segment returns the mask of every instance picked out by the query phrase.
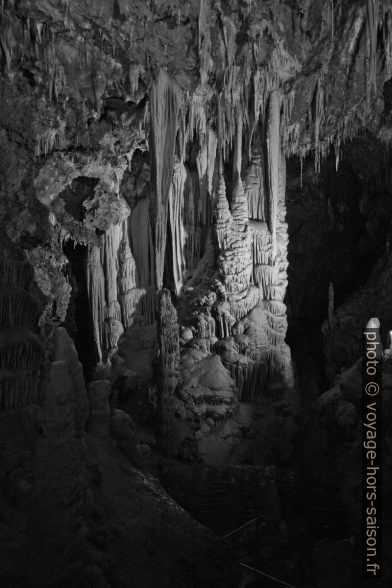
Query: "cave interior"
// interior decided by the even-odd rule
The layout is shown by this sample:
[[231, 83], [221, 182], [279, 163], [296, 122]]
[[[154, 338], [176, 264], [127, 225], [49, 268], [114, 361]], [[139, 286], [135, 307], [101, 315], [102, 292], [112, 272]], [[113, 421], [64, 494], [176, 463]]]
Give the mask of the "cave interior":
[[361, 564], [361, 441], [362, 437], [361, 332], [371, 318], [379, 318], [383, 349], [383, 566], [382, 587], [392, 583], [392, 487], [388, 468], [392, 466], [392, 307], [389, 296], [392, 287], [392, 8], [389, 0], [265, 0], [34, 0], [2, 0], [0, 16], [0, 555], [0, 585], [15, 588], [122, 588], [294, 586], [301, 588], [365, 587]]

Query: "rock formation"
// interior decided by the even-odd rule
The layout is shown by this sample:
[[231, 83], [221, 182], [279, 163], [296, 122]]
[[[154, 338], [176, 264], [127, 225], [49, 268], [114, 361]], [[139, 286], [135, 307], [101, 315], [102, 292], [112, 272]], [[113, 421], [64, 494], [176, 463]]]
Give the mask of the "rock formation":
[[[153, 586], [163, 565], [163, 577], [185, 586], [220, 581], [209, 569], [190, 581], [191, 573], [173, 572], [154, 542], [153, 522], [144, 523], [130, 501], [141, 490], [140, 509], [152, 503], [148, 491], [159, 498], [155, 512], [215, 548], [218, 559], [228, 556], [164, 493], [154, 476], [165, 479], [170, 490], [202, 525], [209, 521], [204, 506], [210, 495], [218, 508], [228, 487], [241, 495], [241, 483], [264, 487], [272, 518], [245, 492], [262, 523], [239, 541], [235, 555], [278, 576], [284, 544], [295, 545], [301, 522], [280, 500], [287, 495], [276, 471], [292, 470], [328, 498], [348, 505], [350, 479], [339, 498], [318, 468], [318, 455], [334, 455], [334, 434], [356, 447], [359, 422], [358, 401], [346, 378], [358, 381], [359, 331], [370, 315], [378, 316], [386, 332], [392, 330], [389, 296], [391, 256], [392, 8], [387, 0], [315, 2], [231, 0], [149, 1], [3, 0], [0, 9], [0, 415], [0, 446], [5, 464], [0, 476], [0, 506], [5, 501], [6, 532], [16, 524], [9, 569], [23, 569], [16, 553], [20, 540], [28, 582], [36, 582], [45, 549], [50, 550], [43, 585], [71, 585], [78, 576], [82, 585], [117, 586], [144, 582], [142, 569], [133, 573], [122, 552], [155, 566], [146, 584]], [[283, 569], [289, 584], [312, 586], [320, 583], [313, 570], [307, 575], [297, 562], [310, 560], [314, 544], [303, 544]], [[173, 483], [177, 466], [195, 474], [195, 502]], [[147, 535], [147, 556], [141, 543], [130, 549], [127, 537], [132, 532], [128, 511]], [[31, 560], [27, 544], [44, 520], [45, 499], [53, 510]], [[351, 507], [347, 533], [356, 534], [358, 502]], [[110, 475], [123, 510], [110, 501]], [[49, 548], [57, 516], [60, 530], [57, 544]], [[69, 542], [72, 546], [57, 566], [56, 555]], [[7, 544], [1, 539], [0, 564], [7, 559]], [[301, 502], [304, 529], [312, 517]], [[240, 509], [236, 524], [245, 524], [245, 510]], [[234, 584], [222, 571], [222, 587]], [[31, 527], [23, 527], [36, 506]], [[101, 500], [108, 513], [96, 514]], [[110, 529], [110, 511], [119, 529]], [[308, 478], [312, 468], [318, 469], [315, 481]], [[24, 585], [21, 570], [15, 585]]]

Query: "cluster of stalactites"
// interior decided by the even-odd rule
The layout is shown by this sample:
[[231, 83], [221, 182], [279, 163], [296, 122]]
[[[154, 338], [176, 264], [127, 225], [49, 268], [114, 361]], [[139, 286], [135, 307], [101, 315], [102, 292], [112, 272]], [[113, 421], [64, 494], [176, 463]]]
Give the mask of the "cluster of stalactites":
[[150, 324], [156, 321], [156, 301], [155, 290], [148, 286], [144, 289], [138, 285], [138, 273], [135, 260], [130, 245], [128, 229], [128, 221], [113, 226], [102, 236], [100, 246], [93, 245], [89, 246], [87, 281], [94, 341], [97, 359], [100, 362], [108, 357], [109, 353], [117, 348], [119, 340], [125, 329], [133, 325], [136, 321], [144, 324]]
[[286, 382], [291, 381], [291, 365], [289, 348], [284, 344], [287, 327], [286, 307], [283, 302], [287, 285], [287, 225], [285, 221], [285, 160], [280, 141], [280, 97], [277, 89], [271, 89], [267, 105], [265, 125], [267, 141], [265, 153], [261, 148], [260, 135], [255, 136], [254, 146], [250, 150], [250, 160], [245, 172], [245, 182], [241, 177], [244, 148], [244, 138], [241, 115], [238, 120], [236, 138], [232, 190], [230, 205], [227, 197], [222, 161], [220, 161], [214, 208], [216, 237], [219, 250], [218, 266], [221, 283], [226, 299], [214, 305], [214, 315], [217, 338], [229, 340], [237, 329], [238, 321], [245, 321], [246, 327], [244, 336], [238, 343], [239, 357], [232, 356], [227, 365], [236, 381], [241, 397], [245, 400], [250, 398], [256, 385], [258, 390], [262, 391], [268, 380], [279, 376]]

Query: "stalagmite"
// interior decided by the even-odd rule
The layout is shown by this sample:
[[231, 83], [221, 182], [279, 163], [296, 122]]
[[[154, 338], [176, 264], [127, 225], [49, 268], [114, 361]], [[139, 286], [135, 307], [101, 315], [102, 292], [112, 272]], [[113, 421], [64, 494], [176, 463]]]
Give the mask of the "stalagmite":
[[174, 415], [173, 397], [178, 383], [179, 375], [180, 350], [179, 335], [179, 328], [177, 318], [177, 313], [171, 301], [170, 291], [164, 289], [161, 295], [159, 306], [158, 330], [160, 354], [161, 382], [159, 400], [159, 408], [162, 439], [170, 452], [170, 432]]
[[158, 290], [162, 289], [166, 242], [167, 226], [168, 200], [173, 171], [177, 128], [180, 99], [178, 89], [168, 76], [164, 70], [160, 69], [150, 92], [151, 140], [153, 182], [154, 190], [152, 204], [152, 213], [154, 224], [155, 261], [156, 283]]
[[268, 166], [269, 188], [269, 226], [272, 237], [272, 254], [274, 259], [276, 253], [276, 238], [277, 208], [279, 196], [279, 169], [280, 147], [280, 114], [279, 95], [278, 90], [275, 89], [270, 92], [268, 111], [267, 143], [268, 151]]
[[64, 362], [67, 367], [68, 373], [72, 381], [72, 394], [74, 427], [77, 434], [82, 434], [85, 427], [88, 415], [88, 403], [84, 380], [82, 364], [79, 360], [77, 352], [73, 341], [64, 327], [58, 327], [55, 332], [54, 341], [53, 358], [53, 363], [59, 362]]
[[93, 331], [93, 337], [99, 362], [102, 362], [103, 327], [105, 315], [105, 280], [103, 268], [101, 262], [100, 247], [93, 245], [89, 247], [88, 255], [87, 274], [87, 284]]
[[220, 161], [219, 170], [219, 175], [217, 191], [215, 201], [215, 207], [216, 229], [218, 244], [221, 249], [225, 249], [228, 245], [228, 236], [232, 222], [232, 217], [226, 195], [226, 187], [223, 172], [223, 166], [222, 161]]

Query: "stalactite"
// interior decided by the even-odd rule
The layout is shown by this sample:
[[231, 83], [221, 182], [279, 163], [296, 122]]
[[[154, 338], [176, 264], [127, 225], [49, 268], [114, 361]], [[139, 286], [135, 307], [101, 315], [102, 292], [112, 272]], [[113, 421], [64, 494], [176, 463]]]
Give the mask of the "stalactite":
[[367, 16], [369, 40], [370, 45], [369, 66], [369, 79], [368, 81], [369, 87], [375, 94], [377, 91], [377, 35], [379, 11], [379, 0], [367, 0]]
[[208, 180], [208, 192], [210, 196], [212, 193], [213, 180], [214, 176], [216, 159], [217, 153], [218, 139], [216, 133], [210, 128], [208, 128], [207, 133], [208, 160], [207, 172]]
[[233, 220], [237, 225], [239, 229], [244, 230], [245, 226], [248, 222], [248, 204], [241, 178], [242, 156], [242, 128], [243, 130], [242, 115], [239, 111], [237, 122], [237, 131], [235, 153], [234, 178], [234, 185], [232, 195], [232, 201], [231, 208]]
[[87, 285], [93, 332], [93, 338], [99, 363], [102, 359], [103, 329], [105, 314], [105, 280], [103, 268], [101, 262], [100, 248], [95, 245], [89, 246], [87, 269]]
[[290, 126], [290, 122], [293, 109], [295, 101], [295, 96], [296, 96], [294, 88], [291, 88], [288, 92], [283, 95], [282, 121], [283, 130]]
[[131, 63], [128, 69], [129, 91], [131, 97], [136, 97], [138, 93], [139, 87], [139, 83], [140, 71], [141, 67], [139, 64]]
[[184, 225], [184, 192], [186, 177], [186, 170], [184, 164], [177, 160], [174, 166], [174, 170], [172, 183], [169, 194], [169, 218], [171, 230], [173, 259], [172, 257], [174, 282], [176, 294], [179, 295], [183, 284], [184, 274], [186, 265], [185, 260], [185, 249], [186, 235]]
[[106, 312], [106, 316], [121, 321], [121, 309], [117, 298], [118, 294], [117, 286], [118, 270], [118, 253], [120, 246], [122, 235], [122, 227], [120, 223], [116, 225], [112, 225], [105, 234], [104, 239], [104, 266], [105, 274], [106, 296], [107, 305]]
[[210, 154], [208, 148], [207, 136], [201, 135], [199, 138], [200, 145], [196, 160], [198, 172], [199, 186], [199, 197], [197, 203], [197, 224], [201, 226], [206, 226], [209, 221], [209, 195], [208, 191], [209, 177], [208, 173], [209, 167], [209, 160]]
[[314, 133], [315, 155], [315, 172], [318, 173], [320, 172], [320, 126], [324, 119], [324, 82], [323, 77], [318, 77], [315, 90], [315, 101], [314, 124]]
[[278, 90], [274, 89], [270, 94], [269, 100], [268, 115], [267, 140], [268, 152], [268, 166], [269, 188], [269, 226], [272, 237], [272, 254], [274, 259], [276, 252], [276, 237], [277, 207], [279, 195], [279, 168], [280, 146], [280, 110]]
[[155, 260], [156, 284], [159, 291], [162, 287], [166, 241], [168, 205], [168, 198], [174, 163], [176, 135], [180, 100], [179, 91], [164, 70], [160, 69], [150, 92], [151, 138], [152, 165], [154, 190], [153, 199], [154, 238], [155, 242]]
[[237, 32], [234, 24], [229, 17], [223, 15], [222, 19], [223, 31], [223, 35], [226, 52], [226, 60], [227, 72], [233, 67], [235, 63], [236, 43], [236, 36]]
[[262, 162], [261, 156], [255, 153], [252, 157], [251, 162], [248, 168], [245, 183], [245, 187], [248, 203], [248, 213], [249, 219], [253, 219], [262, 221], [266, 221], [265, 210], [264, 178]]
[[385, 81], [389, 80], [392, 76], [392, 11], [390, 8], [385, 15], [385, 19], [383, 29], [384, 52], [385, 56]]
[[208, 75], [212, 67], [211, 50], [211, 40], [209, 26], [209, 15], [208, 8], [209, 0], [200, 0], [200, 8], [198, 22], [198, 45], [200, 65], [200, 77], [201, 85], [203, 86], [207, 83]]
[[287, 282], [283, 282], [285, 283], [276, 284], [267, 286], [267, 300], [274, 300], [283, 301], [285, 296], [287, 286]]
[[193, 229], [190, 230], [193, 235], [194, 245], [194, 255], [196, 263], [204, 255], [205, 249], [205, 242], [208, 228], [209, 227], [203, 224], [204, 213], [202, 209], [202, 201], [200, 193], [200, 185], [198, 172], [194, 169], [190, 173], [192, 185], [192, 189], [194, 210], [194, 216], [195, 220]]
[[197, 233], [195, 217], [195, 191], [193, 187], [193, 182], [192, 175], [187, 167], [186, 170], [186, 176], [184, 188], [184, 222], [186, 237], [184, 250], [185, 264], [188, 269], [192, 271], [198, 258], [197, 252], [199, 248], [196, 242], [196, 235]]
[[[271, 235], [266, 223], [261, 221], [251, 221], [249, 224], [253, 239], [252, 249], [253, 253], [253, 260], [254, 268], [261, 264], [271, 265], [272, 261], [272, 242]], [[257, 280], [254, 278], [255, 284]]]
[[264, 303], [266, 310], [271, 313], [275, 315], [283, 316], [286, 314], [287, 308], [285, 304], [281, 301], [275, 300], [265, 300]]
[[119, 285], [120, 299], [122, 314], [122, 322], [127, 329], [132, 323], [132, 316], [135, 311], [137, 303], [139, 302], [140, 297], [136, 288], [136, 265], [129, 244], [127, 224], [125, 221], [123, 228], [123, 236], [120, 247], [119, 254]]
[[331, 37], [332, 43], [334, 40], [334, 0], [331, 0]]
[[56, 149], [61, 150], [66, 147], [66, 141], [65, 137], [66, 129], [66, 121], [57, 117], [57, 121], [54, 121], [55, 126], [53, 126], [53, 121], [49, 120], [49, 127], [42, 132], [38, 133], [36, 137], [36, 142], [35, 155], [38, 157], [42, 156], [46, 157]]
[[104, 238], [105, 279], [106, 291], [106, 300], [104, 330], [104, 338], [105, 350], [116, 349], [120, 337], [124, 331], [121, 321], [121, 307], [118, 298], [117, 282], [118, 276], [118, 256], [122, 235], [122, 228], [121, 223], [110, 227], [106, 232]]
[[254, 276], [255, 284], [260, 287], [263, 293], [263, 297], [266, 298], [268, 297], [269, 287], [276, 284], [278, 274], [276, 266], [260, 264], [254, 267]]

